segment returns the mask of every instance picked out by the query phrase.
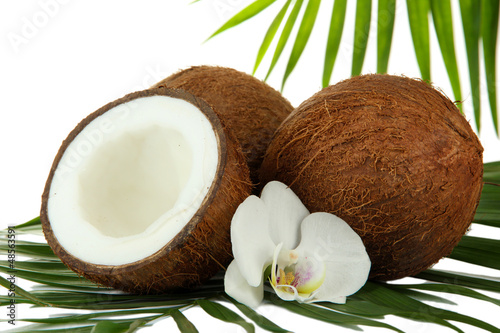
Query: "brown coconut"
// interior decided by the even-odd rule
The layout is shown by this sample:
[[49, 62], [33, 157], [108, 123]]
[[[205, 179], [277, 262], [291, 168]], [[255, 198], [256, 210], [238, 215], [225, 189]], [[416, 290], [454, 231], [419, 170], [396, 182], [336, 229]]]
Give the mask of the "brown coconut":
[[275, 131], [282, 121], [290, 114], [293, 109], [292, 105], [276, 90], [264, 82], [248, 74], [231, 68], [212, 66], [195, 66], [176, 73], [157, 83], [152, 87], [160, 87], [179, 88], [187, 91], [207, 101], [233, 131], [240, 142], [242, 150], [246, 157], [250, 169], [251, 179], [256, 183], [258, 179], [258, 173], [264, 154]]
[[322, 90], [301, 104], [279, 128], [267, 151], [261, 170], [262, 184], [276, 179], [288, 184], [310, 210], [331, 212], [344, 219], [362, 238], [372, 262], [371, 279], [390, 280], [416, 274], [428, 268], [444, 256], [448, 255], [468, 229], [474, 215], [481, 194], [483, 169], [482, 156], [483, 149], [472, 128], [451, 100], [425, 82], [400, 76], [380, 75], [366, 75], [346, 80]]
[[[56, 255], [71, 269], [80, 275], [99, 284], [134, 293], [152, 293], [171, 292], [200, 285], [229, 263], [232, 258], [230, 236], [229, 232], [231, 219], [237, 207], [251, 192], [252, 187], [249, 178], [249, 171], [237, 140], [225, 127], [216, 114], [204, 101], [184, 91], [162, 88], [133, 93], [108, 104], [99, 109], [80, 122], [63, 143], [52, 165], [42, 198], [41, 219], [43, 230], [47, 241]], [[202, 203], [192, 218], [185, 225], [179, 233], [154, 254], [136, 261], [119, 265], [104, 265], [87, 262], [67, 251], [53, 232], [50, 216], [51, 185], [60, 162], [67, 149], [78, 134], [82, 132], [87, 126], [113, 108], [151, 96], [165, 96], [185, 101], [195, 106], [210, 122], [217, 140], [218, 157], [216, 174]], [[82, 245], [89, 248], [95, 245], [93, 239], [82, 239]], [[140, 107], [136, 110], [133, 105], [125, 112], [141, 112]], [[176, 110], [167, 110], [164, 112], [176, 112]], [[110, 129], [114, 124], [106, 124]]]

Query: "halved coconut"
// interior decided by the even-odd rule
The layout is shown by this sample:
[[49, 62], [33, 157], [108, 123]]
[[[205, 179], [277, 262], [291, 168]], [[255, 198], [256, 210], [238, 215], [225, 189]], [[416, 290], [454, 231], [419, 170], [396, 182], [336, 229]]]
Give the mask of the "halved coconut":
[[168, 291], [195, 286], [209, 278], [231, 260], [230, 222], [236, 208], [252, 192], [248, 168], [238, 142], [223, 126], [214, 111], [203, 101], [184, 91], [161, 88], [130, 94], [97, 110], [82, 121], [69, 135], [58, 152], [49, 175], [42, 198], [41, 219], [47, 241], [58, 257], [74, 271], [98, 283], [127, 291], [142, 293]]

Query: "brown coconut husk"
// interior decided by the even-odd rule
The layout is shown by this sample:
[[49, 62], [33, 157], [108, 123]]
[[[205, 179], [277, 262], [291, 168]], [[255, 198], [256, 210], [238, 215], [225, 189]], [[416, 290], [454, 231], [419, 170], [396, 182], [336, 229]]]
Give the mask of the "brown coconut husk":
[[178, 72], [155, 84], [153, 88], [162, 87], [183, 89], [203, 99], [208, 102], [235, 134], [240, 143], [250, 169], [251, 178], [253, 182], [258, 183], [258, 170], [262, 162], [264, 154], [275, 131], [281, 123], [293, 111], [293, 106], [276, 90], [264, 82], [248, 74], [231, 68], [214, 66], [195, 66]]
[[[56, 255], [71, 269], [83, 277], [102, 285], [134, 293], [151, 293], [172, 292], [200, 285], [228, 265], [232, 258], [230, 235], [230, 224], [233, 214], [240, 203], [251, 194], [252, 186], [249, 177], [249, 171], [237, 140], [232, 133], [228, 131], [211, 108], [202, 100], [186, 92], [179, 90], [161, 88], [133, 93], [106, 105], [82, 120], [63, 143], [53, 163], [42, 198], [41, 219], [43, 230], [47, 241]], [[47, 210], [48, 199], [52, 178], [60, 160], [69, 144], [90, 122], [114, 107], [141, 97], [156, 96], [154, 95], [168, 96], [185, 100], [200, 109], [212, 123], [219, 144], [219, 157], [217, 174], [202, 205], [194, 216], [176, 236], [158, 252], [137, 262], [123, 265], [99, 265], [85, 262], [67, 252], [58, 241], [52, 230]]]
[[262, 183], [277, 179], [289, 185], [312, 212], [321, 211], [331, 212], [344, 219], [362, 238], [372, 262], [371, 279], [392, 280], [416, 274], [428, 268], [444, 256], [448, 255], [468, 229], [478, 204], [482, 188], [483, 161], [482, 156], [483, 148], [471, 127], [452, 101], [425, 82], [404, 77], [387, 75], [365, 75], [346, 80], [322, 90], [301, 104], [278, 129], [265, 157], [261, 170]]

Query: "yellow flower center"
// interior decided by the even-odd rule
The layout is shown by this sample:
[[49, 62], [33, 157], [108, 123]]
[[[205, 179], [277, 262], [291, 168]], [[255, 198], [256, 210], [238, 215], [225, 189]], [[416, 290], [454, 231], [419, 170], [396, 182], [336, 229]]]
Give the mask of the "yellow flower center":
[[285, 273], [286, 272], [282, 269], [279, 269], [280, 273], [279, 274], [279, 278], [278, 285], [291, 285], [295, 278], [293, 274], [293, 272], [289, 271], [291, 272]]
[[270, 281], [274, 288], [278, 288], [281, 290], [291, 294], [297, 294], [305, 298], [309, 297], [323, 284], [326, 273], [325, 267], [323, 262], [313, 257], [301, 256], [294, 250], [282, 250], [282, 243], [276, 247], [271, 270], [271, 276]]

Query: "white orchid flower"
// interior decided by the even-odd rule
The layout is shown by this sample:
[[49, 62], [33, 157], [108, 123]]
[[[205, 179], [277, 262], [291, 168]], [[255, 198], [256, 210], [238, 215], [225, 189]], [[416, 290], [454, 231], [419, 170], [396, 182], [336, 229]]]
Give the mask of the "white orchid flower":
[[[250, 196], [239, 206], [232, 220], [231, 229], [231, 236], [234, 259], [228, 267], [225, 276], [225, 292], [239, 302], [254, 308], [262, 302], [264, 291], [264, 280], [268, 279], [278, 296], [285, 300], [295, 300], [301, 302], [314, 302], [325, 301], [337, 303], [345, 303], [346, 297], [355, 293], [366, 283], [371, 264], [361, 239], [346, 222], [333, 214], [325, 213], [310, 213], [297, 196], [283, 183], [272, 181], [265, 186], [260, 197]], [[265, 277], [263, 273], [271, 265], [271, 277]]]

